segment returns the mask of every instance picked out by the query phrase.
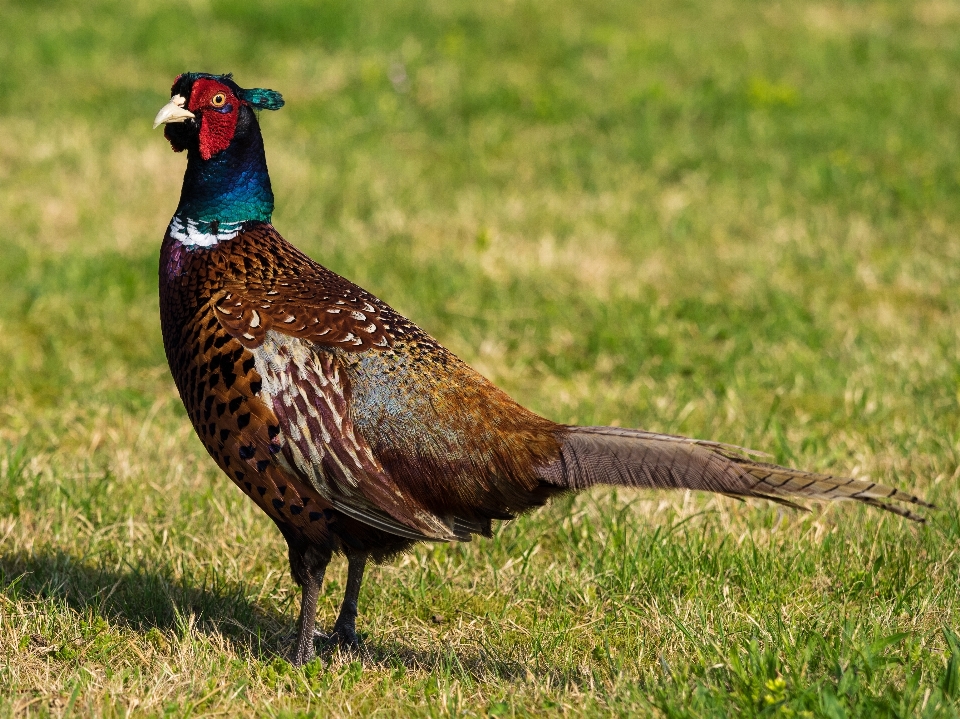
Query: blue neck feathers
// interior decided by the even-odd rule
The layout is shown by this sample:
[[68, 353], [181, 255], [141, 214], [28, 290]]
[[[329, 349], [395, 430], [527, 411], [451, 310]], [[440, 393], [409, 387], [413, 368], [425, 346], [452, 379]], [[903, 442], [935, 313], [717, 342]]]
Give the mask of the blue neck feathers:
[[205, 161], [196, 147], [190, 148], [179, 204], [170, 226], [171, 234], [185, 244], [206, 246], [236, 236], [242, 223], [253, 221], [270, 223], [274, 204], [274, 198], [267, 168], [262, 137], [257, 123], [251, 112], [250, 122], [241, 122], [231, 143], [225, 150]]

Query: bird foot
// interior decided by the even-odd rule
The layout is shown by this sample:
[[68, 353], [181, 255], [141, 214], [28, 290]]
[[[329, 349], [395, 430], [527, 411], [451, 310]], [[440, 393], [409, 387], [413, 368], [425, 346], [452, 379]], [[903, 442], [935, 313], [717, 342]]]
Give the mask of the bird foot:
[[315, 631], [314, 637], [328, 646], [333, 646], [338, 645], [342, 648], [347, 649], [358, 650], [360, 646], [359, 638], [354, 625], [337, 622], [329, 633]]
[[302, 646], [295, 645], [290, 649], [285, 658], [295, 667], [300, 667], [310, 662], [317, 656], [312, 642], [309, 642]]

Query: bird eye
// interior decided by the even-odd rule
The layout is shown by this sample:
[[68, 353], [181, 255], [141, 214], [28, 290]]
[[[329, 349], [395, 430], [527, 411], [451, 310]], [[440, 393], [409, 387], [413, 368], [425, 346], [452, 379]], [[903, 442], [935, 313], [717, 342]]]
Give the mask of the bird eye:
[[226, 96], [222, 93], [216, 93], [211, 100], [211, 104], [215, 107], [222, 107], [226, 101]]

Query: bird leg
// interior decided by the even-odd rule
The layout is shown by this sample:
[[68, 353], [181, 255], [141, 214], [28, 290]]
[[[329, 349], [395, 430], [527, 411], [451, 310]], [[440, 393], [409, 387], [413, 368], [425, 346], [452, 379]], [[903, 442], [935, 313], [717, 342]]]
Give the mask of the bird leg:
[[321, 553], [310, 547], [298, 552], [291, 545], [290, 550], [291, 569], [295, 579], [302, 587], [301, 609], [298, 624], [297, 635], [291, 656], [291, 663], [295, 666], [300, 666], [310, 661], [315, 657], [314, 640], [317, 605], [319, 592], [330, 557], [330, 553]]
[[359, 648], [359, 641], [356, 631], [356, 620], [358, 613], [358, 599], [366, 563], [370, 552], [361, 551], [347, 552], [348, 564], [348, 578], [344, 598], [339, 615], [328, 638], [329, 641], [337, 641], [342, 647]]

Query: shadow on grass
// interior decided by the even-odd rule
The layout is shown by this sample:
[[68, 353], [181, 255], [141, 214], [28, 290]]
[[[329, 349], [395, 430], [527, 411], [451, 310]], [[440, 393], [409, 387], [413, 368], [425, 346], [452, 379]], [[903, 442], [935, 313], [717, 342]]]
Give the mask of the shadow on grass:
[[140, 566], [130, 566], [116, 570], [91, 565], [67, 553], [54, 552], [0, 554], [0, 592], [11, 600], [32, 601], [59, 600], [81, 613], [92, 611], [142, 633], [154, 628], [164, 631], [183, 631], [192, 624], [194, 631], [222, 635], [241, 656], [268, 661], [285, 653], [293, 628], [289, 616], [265, 609], [249, 599], [244, 585], [225, 582], [215, 575], [200, 578], [193, 583], [173, 578], [171, 573]]
[[[241, 658], [265, 662], [287, 655], [295, 632], [295, 617], [266, 609], [249, 598], [248, 586], [226, 581], [214, 574], [191, 581], [173, 578], [172, 573], [143, 566], [130, 566], [116, 570], [92, 565], [62, 551], [49, 552], [0, 554], [0, 594], [13, 601], [61, 601], [82, 614], [90, 611], [143, 633], [153, 628], [166, 632], [184, 632], [189, 625], [196, 632], [220, 635]], [[365, 664], [387, 669], [401, 666], [413, 671], [450, 673], [480, 680], [495, 678], [510, 681], [525, 679], [527, 668], [522, 661], [500, 657], [483, 647], [454, 647], [439, 644], [431, 649], [414, 648], [399, 641], [388, 639], [377, 641], [364, 635], [360, 654]], [[329, 662], [339, 650], [336, 646], [321, 644], [317, 647], [319, 656]]]
[[[407, 670], [468, 679], [478, 682], [496, 680], [525, 682], [529, 670], [526, 663], [510, 658], [501, 657], [482, 647], [455, 647], [439, 643], [431, 649], [415, 649], [399, 641], [389, 640], [373, 641], [362, 632], [362, 653], [365, 663], [377, 665], [387, 670], [403, 667]], [[555, 681], [570, 678], [555, 670], [540, 672], [541, 679], [548, 674]], [[326, 648], [321, 655], [325, 658], [336, 649]]]

